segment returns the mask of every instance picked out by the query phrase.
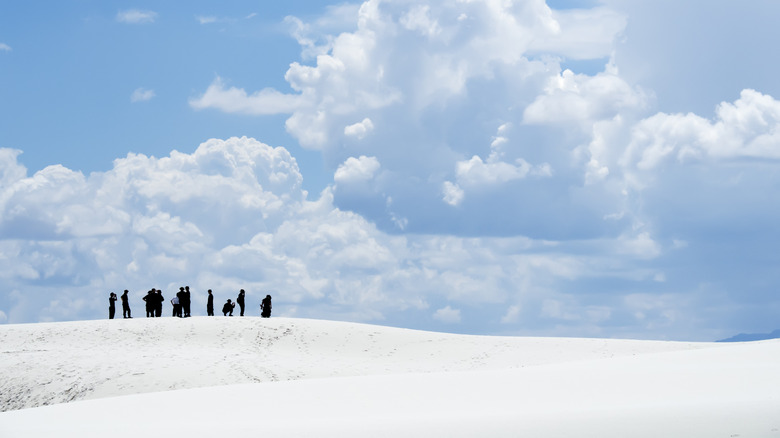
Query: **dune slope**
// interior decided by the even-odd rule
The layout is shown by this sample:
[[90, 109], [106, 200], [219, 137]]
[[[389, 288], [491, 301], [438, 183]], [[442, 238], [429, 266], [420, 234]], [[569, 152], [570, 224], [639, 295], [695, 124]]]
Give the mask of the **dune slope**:
[[497, 337], [456, 335], [409, 330], [370, 325], [303, 319], [244, 317], [194, 317], [185, 319], [171, 318], [84, 321], [0, 326], [0, 410], [5, 411], [80, 400], [150, 392], [245, 383], [255, 383], [341, 376], [354, 376], [424, 372], [461, 371], [512, 368], [667, 351], [705, 348], [716, 344], [590, 339]]
[[[629, 437], [780, 437], [780, 340], [729, 344], [586, 339], [487, 337], [442, 334], [347, 323], [291, 319], [194, 318], [187, 320], [98, 321], [1, 327], [0, 332], [4, 406], [8, 409], [72, 400], [73, 402], [0, 413], [0, 436], [9, 438], [58, 436], [131, 438], [141, 435], [183, 434], [192, 437], [218, 436], [333, 437], [485, 437]], [[51, 372], [60, 377], [47, 381]]]

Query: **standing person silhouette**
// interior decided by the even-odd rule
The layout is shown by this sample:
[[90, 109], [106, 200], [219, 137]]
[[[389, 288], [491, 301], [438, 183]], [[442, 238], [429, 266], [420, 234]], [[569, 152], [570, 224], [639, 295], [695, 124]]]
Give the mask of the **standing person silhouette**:
[[156, 290], [156, 296], [157, 300], [155, 304], [155, 316], [157, 317], [161, 317], [162, 315], [162, 311], [164, 300], [164, 298], [161, 290]]
[[132, 318], [131, 315], [131, 310], [129, 305], [128, 290], [124, 290], [124, 292], [121, 296], [122, 305], [123, 309], [123, 318]]
[[190, 311], [191, 309], [191, 296], [189, 288], [189, 286], [185, 286], [184, 296], [184, 300], [181, 304], [183, 309], [184, 317], [190, 317], [191, 315]]
[[179, 291], [175, 294], [178, 298], [179, 303], [180, 307], [180, 317], [186, 316], [185, 309], [184, 311], [184, 306], [186, 299], [187, 299], [186, 294], [184, 287], [180, 287]]
[[240, 316], [244, 317], [245, 299], [245, 290], [241, 289], [237, 298], [236, 302], [239, 306], [240, 310]]
[[117, 295], [111, 291], [109, 299], [109, 319], [114, 319], [116, 307], [115, 308], [115, 303], [117, 300]]
[[207, 315], [210, 316], [214, 316], [214, 299], [211, 288], [208, 290], [207, 307]]
[[152, 290], [148, 291], [146, 296], [143, 297], [144, 302], [145, 300], [146, 317], [155, 317], [155, 310], [157, 298], [153, 288]]
[[271, 315], [271, 310], [272, 306], [271, 301], [271, 296], [267, 295], [262, 301], [260, 306], [261, 310], [261, 317], [265, 318], [269, 318]]

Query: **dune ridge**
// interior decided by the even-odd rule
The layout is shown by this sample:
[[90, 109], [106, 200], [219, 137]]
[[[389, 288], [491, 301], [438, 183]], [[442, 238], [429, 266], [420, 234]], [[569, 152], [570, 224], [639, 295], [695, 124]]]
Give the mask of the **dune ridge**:
[[[47, 436], [55, 431], [66, 436], [95, 437], [116, 426], [116, 413], [129, 412], [144, 421], [128, 421], [113, 435], [122, 437], [154, 432], [186, 433], [194, 437], [233, 432], [234, 436], [254, 436], [262, 430], [277, 436], [517, 436], [524, 433], [533, 436], [780, 436], [780, 340], [732, 344], [564, 338], [535, 338], [456, 335], [341, 322], [284, 318], [193, 317], [13, 325], [0, 327], [1, 404], [0, 437]], [[171, 421], [171, 412], [187, 412], [186, 422]]]

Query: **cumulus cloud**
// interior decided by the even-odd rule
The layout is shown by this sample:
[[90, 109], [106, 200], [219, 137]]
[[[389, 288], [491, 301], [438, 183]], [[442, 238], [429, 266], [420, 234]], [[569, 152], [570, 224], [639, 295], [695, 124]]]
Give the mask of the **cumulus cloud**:
[[[301, 187], [302, 177], [295, 160], [285, 148], [273, 148], [248, 137], [206, 141], [190, 154], [173, 151], [162, 159], [135, 153], [116, 160], [111, 171], [84, 175], [61, 166], [50, 166], [29, 176], [17, 160], [20, 151], [0, 149], [0, 267], [0, 275], [8, 289], [26, 292], [0, 294], [0, 310], [13, 322], [104, 317], [106, 291], [130, 289], [134, 308], [140, 305], [143, 292], [154, 286], [168, 292], [188, 283], [196, 293], [195, 309], [205, 306], [202, 291], [212, 288], [219, 297], [231, 297], [240, 287], [249, 291], [250, 297], [270, 293], [276, 298], [279, 314], [367, 321], [397, 321], [409, 312], [420, 313], [419, 328], [434, 327], [436, 322], [458, 323], [462, 307], [481, 303], [493, 313], [492, 319], [510, 324], [519, 321], [506, 314], [506, 300], [521, 304], [530, 321], [555, 319], [543, 311], [542, 299], [554, 285], [602, 275], [630, 275], [630, 260], [641, 257], [629, 252], [600, 260], [589, 255], [569, 255], [562, 247], [550, 253], [550, 243], [521, 237], [478, 239], [451, 236], [387, 234], [359, 214], [336, 208], [331, 188], [311, 200]], [[374, 157], [361, 156], [345, 163], [343, 174], [360, 181], [380, 168]], [[434, 299], [458, 303], [430, 311]]]
[[361, 122], [346, 126], [344, 129], [344, 135], [348, 137], [353, 137], [361, 141], [367, 134], [371, 132], [374, 128], [372, 121], [368, 118], [364, 118]]
[[[311, 200], [301, 186], [303, 178], [293, 157], [283, 148], [273, 148], [247, 137], [205, 141], [191, 155], [174, 151], [161, 159], [134, 153], [115, 161], [111, 171], [84, 175], [61, 166], [51, 166], [29, 176], [17, 159], [21, 151], [0, 148], [0, 276], [9, 292], [0, 295], [0, 308], [10, 322], [19, 322], [104, 317], [106, 291], [130, 289], [134, 307], [140, 306], [142, 292], [154, 286], [168, 292], [188, 283], [196, 293], [195, 309], [205, 306], [202, 290], [213, 289], [218, 297], [232, 297], [239, 288], [247, 289], [251, 297], [271, 292], [281, 315], [399, 323], [416, 314], [416, 328], [435, 328], [437, 323], [462, 323], [479, 332], [494, 322], [519, 333], [530, 327], [547, 334], [629, 335], [651, 337], [664, 333], [689, 334], [688, 317], [712, 294], [683, 298], [683, 292], [671, 294], [661, 303], [646, 303], [661, 280], [665, 287], [698, 288], [697, 281], [715, 281], [719, 273], [690, 271], [682, 261], [702, 243], [696, 236], [682, 233], [671, 239], [653, 223], [617, 237], [584, 241], [552, 241], [521, 237], [464, 237], [440, 235], [386, 233], [361, 215], [336, 207], [332, 188]], [[362, 156], [344, 161], [344, 178], [358, 183], [381, 168], [375, 157]], [[463, 310], [478, 311], [479, 318], [462, 319]], [[447, 300], [444, 307], [430, 304]], [[627, 299], [627, 287], [635, 298]]]
[[642, 170], [650, 170], [670, 161], [679, 163], [698, 162], [703, 160], [780, 159], [780, 136], [778, 128], [780, 124], [780, 103], [771, 96], [765, 95], [754, 90], [745, 89], [734, 103], [724, 102], [717, 107], [714, 122], [694, 114], [671, 114], [659, 113], [640, 122], [632, 131], [632, 140], [621, 160], [622, 165]]
[[610, 56], [614, 50], [615, 39], [625, 28], [627, 24], [626, 14], [607, 7], [596, 7], [594, 8], [581, 8], [565, 10], [552, 10], [551, 15], [556, 31], [544, 34], [538, 39], [531, 43], [530, 49], [544, 53], [558, 53], [570, 59], [596, 59]]
[[648, 106], [648, 96], [639, 88], [631, 86], [617, 74], [613, 66], [594, 76], [573, 73], [570, 69], [565, 70], [559, 75], [549, 79], [544, 91], [535, 101], [525, 108], [523, 117], [524, 123], [540, 123], [559, 124], [573, 122], [580, 122], [588, 129], [596, 121], [610, 119], [627, 110], [640, 111]]
[[462, 201], [465, 195], [464, 191], [456, 184], [449, 181], [445, 181], [442, 186], [443, 199], [446, 203], [450, 205], [455, 206], [459, 205]]
[[[778, 103], [768, 91], [745, 90], [738, 96], [716, 96], [725, 102], [704, 112], [658, 111], [655, 91], [626, 75], [625, 57], [613, 54], [633, 22], [605, 6], [556, 12], [540, 0], [522, 2], [372, 1], [331, 9], [307, 22], [293, 16], [286, 20], [301, 48], [301, 59], [292, 61], [284, 77], [292, 91], [243, 89], [216, 78], [202, 94], [189, 100], [192, 108], [253, 115], [286, 114], [285, 128], [301, 146], [321, 151], [335, 182], [313, 200], [299, 187], [303, 178], [289, 152], [248, 139], [211, 140], [191, 154], [175, 152], [161, 159], [132, 154], [118, 160], [109, 172], [87, 175], [56, 165], [27, 176], [15, 150], [0, 150], [0, 274], [9, 290], [23, 291], [51, 303], [41, 311], [20, 293], [0, 296], [0, 307], [12, 322], [27, 314], [50, 319], [103, 314], [95, 298], [114, 283], [147, 289], [150, 277], [166, 287], [194, 278], [190, 285], [231, 290], [242, 287], [279, 292], [286, 314], [395, 322], [419, 318], [421, 326], [461, 309], [464, 325], [482, 317], [481, 329], [503, 321], [502, 330], [551, 334], [701, 337], [716, 330], [744, 293], [756, 303], [770, 303], [777, 283], [776, 224], [780, 219], [778, 187]], [[773, 311], [771, 306], [745, 305], [741, 315]], [[44, 293], [53, 286], [69, 292], [55, 303]], [[590, 62], [595, 70], [583, 71], [570, 61]]]
[[436, 19], [432, 19], [430, 15], [430, 7], [427, 5], [418, 5], [413, 7], [401, 17], [400, 22], [406, 29], [420, 32], [424, 36], [431, 37], [435, 36], [443, 32]]
[[[521, 204], [534, 195], [529, 179], [551, 198], [573, 197], [572, 156], [592, 135], [586, 124], [607, 120], [625, 111], [642, 112], [648, 100], [641, 90], [621, 79], [613, 65], [593, 77], [560, 69], [561, 58], [577, 55], [577, 59], [603, 59], [626, 24], [624, 16], [602, 7], [577, 13], [553, 11], [541, 0], [518, 4], [487, 2], [449, 2], [434, 0], [420, 3], [368, 1], [324, 14], [307, 22], [293, 16], [285, 19], [302, 49], [302, 60], [292, 62], [284, 77], [294, 92], [286, 93], [270, 88], [255, 92], [227, 86], [218, 77], [201, 96], [190, 100], [192, 108], [249, 114], [289, 114], [284, 127], [304, 148], [320, 150], [336, 175], [348, 158], [365, 155], [369, 137], [372, 156], [382, 163], [383, 177], [374, 181], [371, 191], [333, 191], [336, 205], [359, 212], [387, 230], [397, 228], [397, 218], [404, 218], [408, 230], [430, 232], [433, 224], [444, 224], [446, 233], [490, 227], [502, 233], [527, 233], [530, 222], [551, 221], [542, 215], [555, 214], [556, 218], [583, 214], [582, 207], [576, 212], [534, 210], [526, 213], [537, 217], [495, 227], [484, 219], [500, 217], [507, 203]], [[466, 218], [455, 228], [448, 228], [451, 206], [476, 201], [470, 194], [479, 192], [480, 209], [465, 209]], [[580, 233], [592, 233], [598, 219], [610, 213], [599, 206], [588, 212]], [[552, 139], [545, 131], [575, 122], [581, 130]], [[559, 142], [555, 147], [543, 147], [545, 141]], [[485, 215], [485, 209], [497, 209]]]
[[7, 51], [11, 51], [12, 49], [10, 46], [4, 43], [0, 43], [0, 52]]
[[131, 102], [141, 102], [150, 100], [156, 96], [154, 90], [139, 87], [132, 93], [131, 98]]
[[473, 186], [498, 184], [526, 177], [530, 170], [530, 166], [527, 162], [520, 160], [513, 164], [502, 162], [486, 163], [479, 156], [474, 156], [469, 160], [456, 163], [456, 174], [460, 183], [469, 186]]
[[129, 24], [145, 24], [152, 23], [156, 20], [158, 16], [157, 12], [146, 10], [131, 9], [118, 12], [116, 16], [117, 21]]
[[358, 158], [350, 157], [338, 168], [334, 176], [334, 181], [338, 183], [353, 183], [366, 181], [372, 179], [381, 166], [376, 157], [371, 157], [361, 156]]

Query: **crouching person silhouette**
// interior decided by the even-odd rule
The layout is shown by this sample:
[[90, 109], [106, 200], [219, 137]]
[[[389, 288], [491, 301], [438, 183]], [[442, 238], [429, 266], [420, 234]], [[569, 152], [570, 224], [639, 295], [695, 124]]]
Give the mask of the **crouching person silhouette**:
[[230, 301], [232, 300], [228, 299], [226, 303], [223, 305], [223, 309], [222, 309], [224, 317], [225, 316], [233, 316], [233, 310], [236, 304]]

